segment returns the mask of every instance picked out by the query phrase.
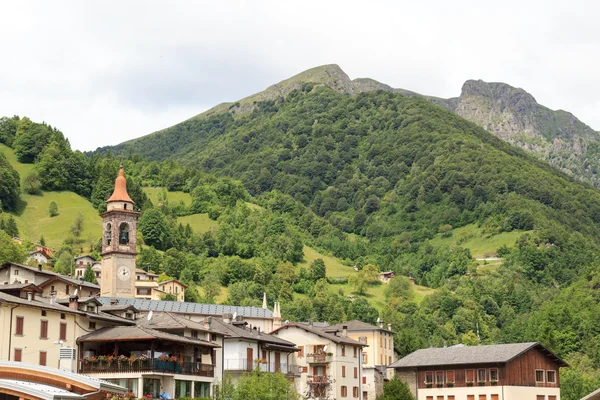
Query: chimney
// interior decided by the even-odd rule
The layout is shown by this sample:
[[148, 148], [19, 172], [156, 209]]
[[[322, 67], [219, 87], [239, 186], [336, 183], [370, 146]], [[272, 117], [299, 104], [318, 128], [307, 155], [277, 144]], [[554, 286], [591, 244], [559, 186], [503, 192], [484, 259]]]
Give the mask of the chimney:
[[78, 307], [78, 296], [73, 296], [69, 298], [69, 308], [76, 309], [77, 311]]
[[277, 328], [281, 327], [281, 317], [280, 306], [279, 302], [275, 302], [274, 306], [273, 317], [273, 329], [277, 329]]
[[233, 315], [230, 313], [224, 313], [222, 316], [223, 321], [226, 323], [230, 323], [232, 319]]
[[30, 303], [31, 302], [33, 297], [33, 293], [31, 292], [27, 292], [27, 299]]
[[210, 327], [210, 323], [209, 318], [205, 318], [203, 321], [203, 325], [205, 329], [209, 329]]
[[388, 330], [391, 331], [392, 330], [392, 326], [391, 323], [386, 324], [388, 325]]
[[342, 335], [343, 337], [347, 337], [347, 332], [348, 328], [347, 325], [343, 325], [342, 328]]
[[260, 336], [261, 330], [260, 326], [259, 328], [258, 326], [257, 332], [258, 336]]
[[118, 299], [111, 299], [110, 304], [111, 305], [117, 305], [118, 303]]
[[383, 321], [380, 321], [379, 324], [379, 328], [382, 329], [383, 329], [384, 325]]
[[51, 291], [50, 294], [50, 304], [54, 305], [56, 301], [56, 291]]

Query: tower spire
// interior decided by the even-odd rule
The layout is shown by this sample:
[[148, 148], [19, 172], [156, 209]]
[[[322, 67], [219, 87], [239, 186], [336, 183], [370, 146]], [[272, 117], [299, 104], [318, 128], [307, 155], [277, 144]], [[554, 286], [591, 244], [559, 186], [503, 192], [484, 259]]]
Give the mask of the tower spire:
[[134, 203], [130, 197], [127, 192], [126, 183], [126, 179], [124, 175], [124, 168], [122, 164], [120, 166], [119, 173], [115, 181], [115, 185], [113, 193], [107, 201], [107, 203], [115, 201], [124, 202]]
[[267, 305], [267, 297], [266, 292], [263, 292], [263, 302], [262, 307], [263, 309], [267, 309], [268, 308]]

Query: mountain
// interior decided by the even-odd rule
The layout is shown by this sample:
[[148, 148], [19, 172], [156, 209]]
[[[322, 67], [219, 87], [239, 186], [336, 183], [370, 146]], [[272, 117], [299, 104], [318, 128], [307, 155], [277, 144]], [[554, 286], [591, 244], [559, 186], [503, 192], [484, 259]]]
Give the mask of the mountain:
[[569, 112], [560, 110], [554, 111], [537, 103], [534, 97], [522, 89], [512, 87], [503, 83], [490, 83], [479, 80], [470, 80], [464, 83], [460, 97], [446, 99], [422, 95], [408, 90], [394, 88], [369, 78], [351, 79], [338, 65], [326, 65], [310, 69], [270, 87], [263, 91], [233, 103], [223, 103], [191, 119], [202, 119], [228, 112], [236, 118], [250, 113], [258, 102], [273, 101], [288, 94], [292, 91], [302, 89], [303, 85], [318, 86], [327, 86], [340, 93], [355, 94], [371, 91], [382, 90], [407, 96], [419, 96], [480, 126], [500, 138], [531, 153], [555, 166], [563, 171], [595, 186], [600, 185], [600, 134], [579, 120]]

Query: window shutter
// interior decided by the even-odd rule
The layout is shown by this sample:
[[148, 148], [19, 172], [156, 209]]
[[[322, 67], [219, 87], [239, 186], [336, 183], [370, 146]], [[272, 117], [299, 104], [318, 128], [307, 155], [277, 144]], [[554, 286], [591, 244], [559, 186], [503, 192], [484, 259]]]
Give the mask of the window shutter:
[[23, 335], [24, 317], [16, 317], [16, 334], [19, 335]]
[[23, 361], [22, 360], [22, 349], [15, 349], [14, 352], [14, 361], [19, 362]]
[[48, 321], [43, 320], [41, 323], [40, 337], [46, 339], [48, 338]]
[[304, 357], [304, 346], [298, 346], [299, 350], [298, 355], [298, 357]]
[[39, 365], [44, 366], [46, 366], [46, 357], [47, 353], [44, 351], [40, 351], [39, 356]]
[[67, 331], [67, 324], [65, 323], [61, 323], [60, 326], [60, 331], [59, 340], [61, 340], [66, 341]]

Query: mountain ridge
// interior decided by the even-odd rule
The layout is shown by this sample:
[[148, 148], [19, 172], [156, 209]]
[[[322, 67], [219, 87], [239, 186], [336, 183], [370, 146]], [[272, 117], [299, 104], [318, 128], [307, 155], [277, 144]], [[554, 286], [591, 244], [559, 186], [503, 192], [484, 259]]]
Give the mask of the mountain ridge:
[[[382, 90], [410, 97], [417, 96], [426, 100], [477, 124], [498, 137], [533, 154], [538, 158], [546, 161], [563, 171], [595, 186], [600, 186], [600, 134], [581, 121], [568, 111], [560, 110], [553, 110], [538, 103], [533, 95], [523, 89], [514, 87], [502, 82], [487, 82], [480, 80], [467, 80], [463, 85], [459, 96], [446, 99], [422, 94], [401, 88], [395, 88], [371, 78], [351, 78], [336, 64], [329, 64], [309, 69], [268, 87], [264, 90], [234, 102], [222, 103], [202, 113], [190, 118], [190, 120], [204, 119], [227, 112], [236, 118], [252, 113], [258, 102], [273, 101], [308, 85], [312, 88], [326, 85], [337, 92], [352, 95], [371, 91]], [[137, 138], [122, 144], [134, 143], [141, 138]], [[149, 135], [163, 132], [162, 130]]]

